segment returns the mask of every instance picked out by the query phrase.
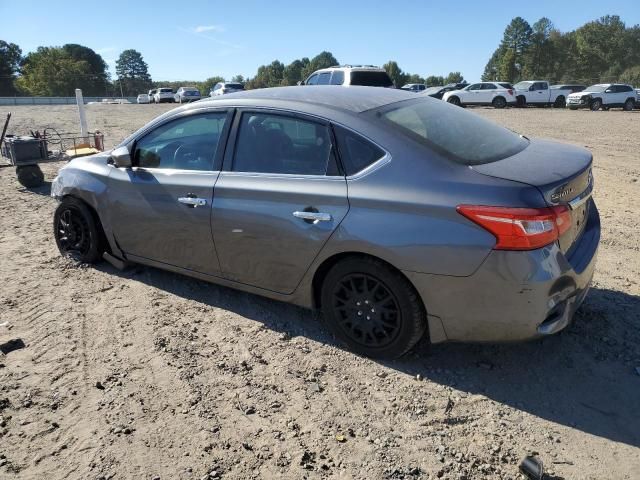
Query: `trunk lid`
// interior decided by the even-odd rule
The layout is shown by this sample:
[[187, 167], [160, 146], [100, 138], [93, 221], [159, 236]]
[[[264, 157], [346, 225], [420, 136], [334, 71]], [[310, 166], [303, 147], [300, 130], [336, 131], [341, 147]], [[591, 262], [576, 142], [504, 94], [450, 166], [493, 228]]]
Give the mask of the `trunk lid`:
[[527, 148], [515, 155], [495, 162], [472, 166], [473, 170], [488, 176], [525, 183], [536, 187], [541, 193], [549, 206], [564, 205], [569, 208], [572, 222], [571, 226], [559, 239], [560, 248], [565, 253], [570, 253], [572, 247], [581, 236], [588, 218], [589, 200], [593, 186], [592, 169], [592, 153], [585, 149], [561, 143], [545, 140], [533, 139]]

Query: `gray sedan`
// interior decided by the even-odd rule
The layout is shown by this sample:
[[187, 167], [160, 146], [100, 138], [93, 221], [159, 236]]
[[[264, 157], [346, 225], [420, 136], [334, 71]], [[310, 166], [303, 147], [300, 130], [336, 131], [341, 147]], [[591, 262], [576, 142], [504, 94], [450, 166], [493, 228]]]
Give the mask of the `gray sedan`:
[[547, 336], [565, 328], [588, 292], [600, 237], [600, 222], [592, 193], [592, 155], [585, 149], [545, 140], [529, 139], [442, 101], [397, 90], [360, 87], [336, 89], [329, 86], [304, 89], [289, 87], [248, 91], [190, 104], [164, 114], [134, 133], [113, 151], [71, 161], [52, 183], [52, 195], [60, 201], [54, 216], [54, 236], [61, 252], [88, 264], [104, 258], [121, 267], [129, 263], [149, 265], [310, 308], [320, 308], [328, 326], [337, 338], [359, 354], [384, 358], [402, 356], [424, 337], [432, 343], [447, 341], [517, 341]]

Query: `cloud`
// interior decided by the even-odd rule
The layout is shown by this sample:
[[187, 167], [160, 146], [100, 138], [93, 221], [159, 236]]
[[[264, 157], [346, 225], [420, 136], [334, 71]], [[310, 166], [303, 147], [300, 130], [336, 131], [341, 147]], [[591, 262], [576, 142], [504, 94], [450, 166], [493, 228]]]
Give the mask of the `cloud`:
[[204, 26], [202, 24], [201, 26], [197, 26], [193, 28], [193, 32], [197, 34], [199, 33], [210, 32], [216, 32], [221, 33], [225, 31], [224, 27], [217, 25], [208, 25]]

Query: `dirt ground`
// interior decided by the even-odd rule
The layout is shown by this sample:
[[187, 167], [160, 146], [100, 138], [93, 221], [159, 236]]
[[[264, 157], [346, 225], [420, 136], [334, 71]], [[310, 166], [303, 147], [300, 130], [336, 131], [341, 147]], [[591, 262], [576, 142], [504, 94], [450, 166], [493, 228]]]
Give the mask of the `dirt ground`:
[[[49, 195], [50, 184], [31, 192], [18, 185], [12, 168], [0, 168], [0, 325], [0, 366], [0, 479], [227, 479], [268, 478], [445, 479], [520, 478], [516, 467], [522, 456], [535, 451], [544, 462], [550, 479], [638, 479], [640, 462], [640, 111], [578, 112], [549, 109], [486, 109], [474, 111], [529, 136], [549, 137], [590, 148], [595, 156], [596, 199], [604, 225], [594, 286], [571, 327], [555, 337], [520, 345], [438, 345], [429, 350], [423, 345], [403, 360], [383, 363], [356, 356], [336, 345], [313, 312], [150, 268], [135, 268], [121, 272], [104, 263], [91, 267], [77, 267], [56, 252], [51, 223], [55, 203]], [[89, 128], [104, 131], [108, 148], [172, 105], [97, 105], [88, 107]], [[61, 130], [77, 131], [77, 113], [73, 106], [14, 107], [10, 133], [51, 126]], [[45, 165], [46, 180], [52, 180], [62, 162]], [[0, 107], [0, 120], [9, 109]]]

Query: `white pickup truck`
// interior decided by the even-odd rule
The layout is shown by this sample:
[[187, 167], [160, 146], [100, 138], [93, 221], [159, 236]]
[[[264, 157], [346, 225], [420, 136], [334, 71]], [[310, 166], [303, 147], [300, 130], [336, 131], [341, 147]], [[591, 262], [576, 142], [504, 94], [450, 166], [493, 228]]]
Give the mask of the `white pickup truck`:
[[533, 80], [531, 81], [522, 81], [514, 85], [517, 106], [523, 107], [529, 105], [535, 105], [539, 106], [552, 105], [557, 108], [564, 108], [566, 105], [566, 98], [574, 91], [570, 89], [551, 89], [548, 81]]

